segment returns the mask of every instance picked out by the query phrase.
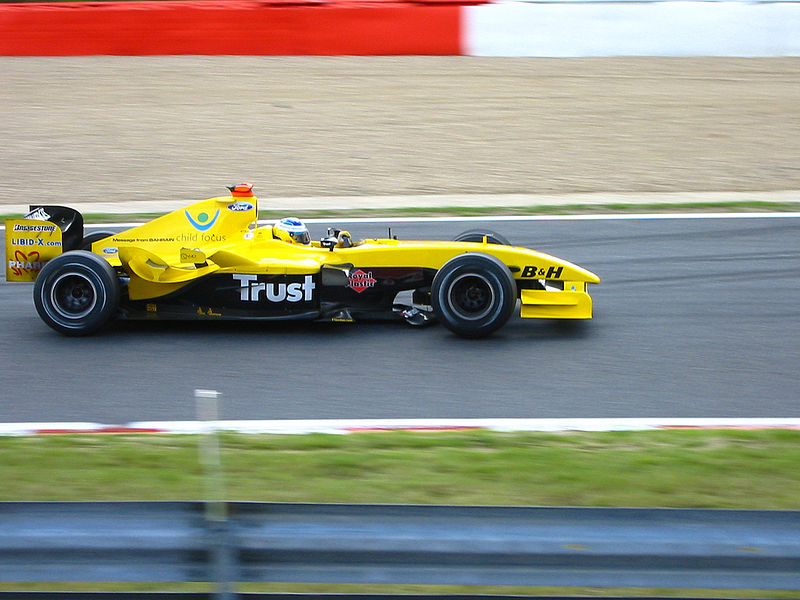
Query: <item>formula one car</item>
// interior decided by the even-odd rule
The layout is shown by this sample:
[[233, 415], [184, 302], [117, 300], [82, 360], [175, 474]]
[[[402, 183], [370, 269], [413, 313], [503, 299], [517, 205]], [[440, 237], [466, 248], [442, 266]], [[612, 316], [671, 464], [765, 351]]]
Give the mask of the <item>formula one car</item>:
[[83, 237], [83, 217], [72, 208], [35, 205], [24, 219], [7, 221], [7, 280], [34, 280], [34, 305], [43, 322], [66, 336], [91, 334], [113, 319], [245, 319], [276, 320], [299, 319], [352, 322], [370, 319], [396, 319], [418, 327], [439, 321], [457, 335], [476, 338], [489, 335], [507, 322], [519, 301], [522, 318], [587, 319], [592, 317], [592, 302], [586, 284], [600, 282], [598, 276], [574, 264], [543, 253], [510, 245], [499, 235], [483, 231], [468, 231], [451, 241], [400, 241], [395, 238], [354, 240], [348, 232], [331, 228], [321, 241], [311, 241], [303, 224], [295, 219], [285, 219], [273, 225], [258, 226], [257, 200], [249, 183], [229, 187], [230, 195], [202, 201], [121, 233], [96, 233]]

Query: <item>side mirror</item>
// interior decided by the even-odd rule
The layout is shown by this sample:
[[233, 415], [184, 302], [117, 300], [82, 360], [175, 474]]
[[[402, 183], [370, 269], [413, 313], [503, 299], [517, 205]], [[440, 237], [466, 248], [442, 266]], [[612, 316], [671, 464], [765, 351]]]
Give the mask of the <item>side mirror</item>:
[[323, 248], [327, 248], [331, 252], [336, 246], [339, 240], [335, 237], [327, 237], [321, 239], [320, 243]]

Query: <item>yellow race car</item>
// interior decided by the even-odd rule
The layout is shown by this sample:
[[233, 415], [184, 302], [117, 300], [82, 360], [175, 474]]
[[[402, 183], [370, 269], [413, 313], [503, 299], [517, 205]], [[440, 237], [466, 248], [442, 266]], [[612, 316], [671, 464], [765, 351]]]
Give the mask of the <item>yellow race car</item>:
[[33, 206], [26, 218], [7, 222], [7, 280], [34, 280], [34, 305], [45, 324], [66, 335], [88, 335], [114, 319], [243, 319], [276, 320], [299, 319], [351, 322], [369, 319], [396, 319], [417, 327], [438, 321], [460, 336], [475, 338], [487, 336], [505, 324], [519, 303], [522, 318], [587, 319], [592, 317], [592, 301], [586, 286], [601, 281], [597, 275], [576, 265], [544, 253], [509, 245], [500, 235], [478, 230], [468, 231], [451, 241], [402, 241], [395, 238], [355, 240], [348, 232], [330, 228], [323, 239], [313, 242], [301, 220], [289, 218], [259, 227], [256, 198], [249, 183], [229, 186], [230, 195], [205, 200], [120, 233], [83, 235], [83, 217], [67, 207]]

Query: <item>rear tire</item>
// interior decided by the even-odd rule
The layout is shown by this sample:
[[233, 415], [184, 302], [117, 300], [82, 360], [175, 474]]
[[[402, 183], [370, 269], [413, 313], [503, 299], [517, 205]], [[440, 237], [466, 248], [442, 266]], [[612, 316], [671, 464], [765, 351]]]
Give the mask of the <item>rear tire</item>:
[[516, 286], [513, 276], [507, 266], [498, 259], [490, 255], [479, 253], [466, 253], [451, 259], [439, 270], [434, 278], [431, 291], [431, 301], [436, 315], [448, 329], [463, 337], [476, 338], [488, 336], [506, 323], [510, 317], [516, 305]]
[[119, 282], [115, 271], [107, 261], [93, 253], [81, 250], [76, 250], [64, 253], [49, 261], [42, 269], [35, 282], [33, 296], [34, 304], [39, 315], [46, 324], [58, 332], [70, 336], [79, 336], [94, 333], [109, 321], [115, 314], [119, 304], [120, 290]]
[[92, 244], [96, 242], [116, 234], [113, 232], [99, 231], [97, 232], [93, 232], [83, 237], [79, 249], [89, 251], [91, 251]]

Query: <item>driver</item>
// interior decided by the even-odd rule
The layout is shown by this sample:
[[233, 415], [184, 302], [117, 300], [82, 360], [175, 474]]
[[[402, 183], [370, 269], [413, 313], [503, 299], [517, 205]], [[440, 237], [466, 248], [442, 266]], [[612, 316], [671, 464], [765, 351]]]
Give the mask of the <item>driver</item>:
[[273, 238], [281, 240], [288, 243], [292, 243], [304, 245], [310, 245], [311, 241], [309, 232], [305, 224], [299, 219], [295, 217], [286, 217], [277, 222], [273, 226]]

